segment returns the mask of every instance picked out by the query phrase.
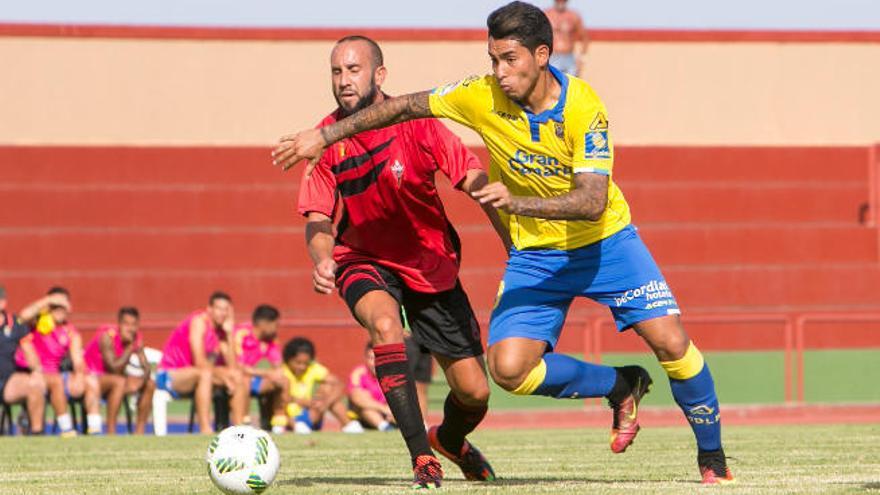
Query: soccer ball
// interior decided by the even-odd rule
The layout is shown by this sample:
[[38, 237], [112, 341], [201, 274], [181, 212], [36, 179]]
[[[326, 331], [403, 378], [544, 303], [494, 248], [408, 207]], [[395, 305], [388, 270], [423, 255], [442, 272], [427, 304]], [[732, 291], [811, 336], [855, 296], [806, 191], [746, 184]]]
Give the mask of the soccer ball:
[[206, 456], [210, 478], [221, 491], [230, 495], [241, 495], [260, 494], [268, 488], [275, 478], [280, 466], [280, 457], [277, 448], [267, 432], [248, 426], [232, 426], [224, 430], [214, 437], [209, 444]]

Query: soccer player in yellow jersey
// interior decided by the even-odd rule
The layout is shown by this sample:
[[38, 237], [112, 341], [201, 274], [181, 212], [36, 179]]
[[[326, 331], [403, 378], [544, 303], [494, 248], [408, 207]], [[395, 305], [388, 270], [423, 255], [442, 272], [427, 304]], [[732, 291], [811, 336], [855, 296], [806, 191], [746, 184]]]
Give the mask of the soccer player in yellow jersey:
[[332, 125], [283, 137], [273, 154], [273, 162], [286, 170], [303, 159], [309, 160], [307, 175], [328, 145], [360, 132], [415, 118], [448, 117], [479, 132], [491, 154], [490, 183], [473, 195], [498, 209], [514, 241], [489, 328], [488, 364], [492, 379], [513, 394], [550, 396], [560, 398], [607, 397], [613, 410], [611, 451], [621, 453], [631, 444], [638, 431], [638, 405], [652, 381], [645, 369], [633, 365], [616, 368], [587, 363], [553, 351], [573, 297], [588, 297], [609, 307], [620, 332], [633, 328], [653, 350], [668, 375], [674, 397], [690, 423], [698, 445], [698, 466], [705, 485], [733, 482], [721, 444], [719, 405], [709, 368], [680, 323], [677, 302], [631, 220], [629, 206], [612, 178], [613, 148], [606, 108], [587, 83], [549, 66], [553, 43], [552, 29], [546, 16], [538, 7], [515, 1], [494, 11], [488, 18], [488, 49], [493, 75], [473, 77], [433, 90], [401, 96], [367, 108]]

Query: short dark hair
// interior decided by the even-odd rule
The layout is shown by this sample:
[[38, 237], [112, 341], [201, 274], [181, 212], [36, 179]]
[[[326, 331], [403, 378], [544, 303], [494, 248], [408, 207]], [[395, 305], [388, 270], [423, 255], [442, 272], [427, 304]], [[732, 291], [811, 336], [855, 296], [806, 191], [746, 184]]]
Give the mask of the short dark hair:
[[283, 350], [283, 360], [286, 362], [301, 353], [305, 353], [309, 355], [311, 359], [314, 359], [316, 354], [314, 345], [310, 340], [303, 337], [295, 337], [286, 343]]
[[377, 42], [367, 36], [359, 35], [350, 35], [340, 39], [336, 42], [336, 46], [346, 42], [362, 41], [368, 44], [371, 52], [371, 61], [374, 69], [384, 65], [384, 59], [382, 51]]
[[518, 41], [532, 52], [542, 45], [547, 45], [551, 54], [553, 49], [553, 33], [551, 24], [545, 13], [539, 7], [520, 1], [514, 1], [497, 9], [490, 14], [487, 20], [487, 25], [490, 37], [494, 39], [513, 39]]
[[232, 301], [231, 297], [226, 293], [222, 291], [216, 291], [211, 294], [209, 301], [209, 305], [213, 305], [214, 302], [218, 300], [225, 300], [231, 303]]
[[47, 291], [47, 295], [62, 294], [68, 297], [69, 298], [70, 296], [70, 292], [65, 288], [61, 286], [53, 286]]
[[136, 307], [128, 306], [119, 308], [117, 317], [117, 321], [121, 321], [124, 315], [129, 315], [139, 320], [140, 316], [138, 309]]
[[280, 317], [280, 313], [278, 309], [270, 305], [263, 304], [256, 307], [253, 312], [252, 317], [252, 322], [255, 323], [260, 320], [263, 320], [272, 322], [277, 321]]

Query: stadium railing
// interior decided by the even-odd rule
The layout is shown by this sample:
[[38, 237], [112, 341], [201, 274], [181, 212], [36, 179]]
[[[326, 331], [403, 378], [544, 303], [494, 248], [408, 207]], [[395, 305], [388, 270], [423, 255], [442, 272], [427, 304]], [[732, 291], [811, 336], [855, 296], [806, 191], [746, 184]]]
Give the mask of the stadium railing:
[[[682, 323], [704, 323], [716, 325], [752, 323], [757, 324], [778, 324], [783, 334], [784, 367], [783, 371], [784, 381], [784, 403], [789, 404], [793, 403], [794, 390], [793, 385], [795, 381], [792, 375], [793, 354], [795, 350], [794, 339], [795, 331], [794, 319], [791, 315], [782, 313], [737, 313], [725, 314], [718, 313], [709, 315], [682, 315]], [[594, 362], [601, 362], [603, 328], [614, 324], [613, 320], [603, 317], [594, 320], [586, 325], [583, 332], [584, 352], [585, 357], [590, 359]], [[802, 380], [802, 376], [798, 375], [798, 384]], [[802, 362], [802, 354], [797, 358]], [[594, 402], [588, 399], [587, 403]], [[804, 351], [801, 347], [800, 352]]]
[[880, 313], [808, 313], [799, 315], [795, 320], [795, 335], [796, 373], [797, 378], [796, 387], [796, 399], [798, 403], [804, 403], [805, 378], [804, 365], [804, 354], [806, 346], [806, 334], [805, 329], [809, 323], [836, 323], [840, 322], [857, 323], [880, 323]]

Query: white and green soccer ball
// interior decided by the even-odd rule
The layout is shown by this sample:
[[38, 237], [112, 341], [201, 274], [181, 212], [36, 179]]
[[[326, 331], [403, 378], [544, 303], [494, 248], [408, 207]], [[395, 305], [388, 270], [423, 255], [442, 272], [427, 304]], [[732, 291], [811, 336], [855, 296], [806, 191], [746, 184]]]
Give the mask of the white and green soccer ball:
[[248, 426], [232, 426], [222, 431], [211, 440], [206, 456], [211, 481], [223, 492], [230, 495], [242, 495], [261, 494], [273, 483], [280, 466], [280, 456], [277, 448], [267, 432]]

